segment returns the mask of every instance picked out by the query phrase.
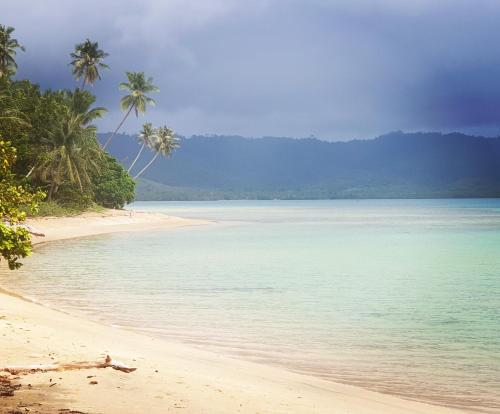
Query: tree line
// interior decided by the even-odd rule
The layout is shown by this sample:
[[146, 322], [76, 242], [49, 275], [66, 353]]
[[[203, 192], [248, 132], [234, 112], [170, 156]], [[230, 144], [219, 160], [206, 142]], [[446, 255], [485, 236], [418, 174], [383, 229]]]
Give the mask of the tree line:
[[[18, 70], [17, 53], [27, 51], [14, 36], [14, 28], [0, 25], [0, 254], [13, 269], [19, 266], [19, 258], [26, 256], [30, 251], [29, 229], [21, 225], [27, 214], [35, 214], [39, 209], [52, 204], [62, 206], [66, 211], [81, 212], [95, 205], [111, 208], [121, 208], [134, 199], [136, 181], [159, 156], [170, 156], [179, 145], [174, 131], [166, 126], [153, 127], [151, 123], [145, 123], [138, 137], [139, 145], [133, 164], [126, 170], [105, 150], [132, 113], [137, 117], [147, 112], [147, 107], [155, 105], [155, 100], [147, 95], [160, 90], [153, 84], [153, 79], [142, 72], [125, 72], [127, 81], [120, 83], [119, 89], [126, 92], [119, 102], [124, 116], [102, 146], [98, 139], [95, 121], [105, 116], [107, 108], [95, 106], [96, 98], [88, 89], [101, 79], [101, 72], [111, 68], [104, 62], [110, 55], [99, 48], [99, 44], [88, 39], [76, 45], [74, 51], [70, 53], [70, 68], [78, 84], [74, 89], [46, 90], [28, 80], [15, 80], [14, 76]], [[153, 151], [152, 157], [141, 170], [133, 172], [136, 162], [143, 156], [145, 147]]]

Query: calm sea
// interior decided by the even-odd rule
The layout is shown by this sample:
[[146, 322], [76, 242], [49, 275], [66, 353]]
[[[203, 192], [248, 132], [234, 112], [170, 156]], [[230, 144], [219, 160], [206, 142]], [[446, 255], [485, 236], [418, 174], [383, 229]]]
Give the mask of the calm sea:
[[500, 412], [500, 200], [367, 200], [339, 201], [143, 202], [131, 205], [131, 209], [215, 220], [215, 225], [145, 233], [125, 233], [52, 243], [39, 248], [20, 271], [0, 276], [1, 285], [71, 313], [161, 336], [242, 358], [285, 367], [292, 370], [418, 400], [487, 412]]

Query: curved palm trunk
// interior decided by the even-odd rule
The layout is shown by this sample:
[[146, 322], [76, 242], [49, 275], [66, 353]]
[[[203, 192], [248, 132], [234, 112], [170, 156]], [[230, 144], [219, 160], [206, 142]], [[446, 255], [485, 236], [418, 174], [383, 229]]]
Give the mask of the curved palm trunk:
[[31, 169], [29, 171], [26, 176], [26, 178], [30, 177], [30, 176], [34, 170], [35, 169], [35, 165], [33, 165]]
[[142, 152], [145, 147], [146, 143], [144, 142], [141, 147], [135, 158], [130, 166], [127, 171], [129, 173], [130, 173], [135, 164], [139, 158]]
[[147, 165], [133, 178], [135, 179], [139, 178], [147, 169], [156, 159], [160, 154], [160, 152], [157, 152]]
[[107, 148], [111, 141], [123, 124], [131, 112], [134, 107], [134, 105], [131, 105], [129, 109], [120, 123], [113, 133], [108, 139], [102, 148], [105, 149]]

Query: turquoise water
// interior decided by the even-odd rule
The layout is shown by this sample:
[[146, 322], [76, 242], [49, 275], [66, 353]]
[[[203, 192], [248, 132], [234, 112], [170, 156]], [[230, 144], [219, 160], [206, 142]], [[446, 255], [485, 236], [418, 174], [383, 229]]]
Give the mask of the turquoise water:
[[125, 233], [52, 243], [39, 248], [21, 271], [0, 276], [0, 284], [48, 304], [107, 323], [128, 327], [235, 356], [409, 398], [485, 412], [500, 412], [500, 200], [368, 200], [360, 201], [193, 202], [189, 203], [147, 202], [133, 204], [130, 208], [217, 221], [213, 225], [143, 233]]

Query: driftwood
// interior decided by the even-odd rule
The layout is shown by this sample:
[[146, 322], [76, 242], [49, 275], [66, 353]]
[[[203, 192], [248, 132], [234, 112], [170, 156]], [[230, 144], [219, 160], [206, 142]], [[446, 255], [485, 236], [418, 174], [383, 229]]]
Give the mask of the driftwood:
[[109, 355], [106, 357], [104, 362], [81, 362], [61, 364], [60, 363], [44, 364], [38, 364], [23, 366], [12, 366], [0, 368], [0, 371], [8, 372], [13, 375], [34, 373], [37, 372], [62, 371], [86, 369], [99, 368], [106, 368], [110, 367], [116, 370], [128, 373], [135, 371], [138, 368], [131, 368], [118, 361], [112, 360]]
[[41, 231], [37, 229], [33, 226], [24, 223], [22, 224], [17, 224], [16, 227], [24, 228], [25, 229], [32, 235], [41, 237], [45, 237], [45, 234]]
[[33, 226], [23, 223], [11, 224], [7, 222], [2, 222], [7, 226], [13, 228], [22, 228], [26, 230], [32, 235], [41, 237], [45, 237], [45, 235], [42, 231], [38, 229]]

